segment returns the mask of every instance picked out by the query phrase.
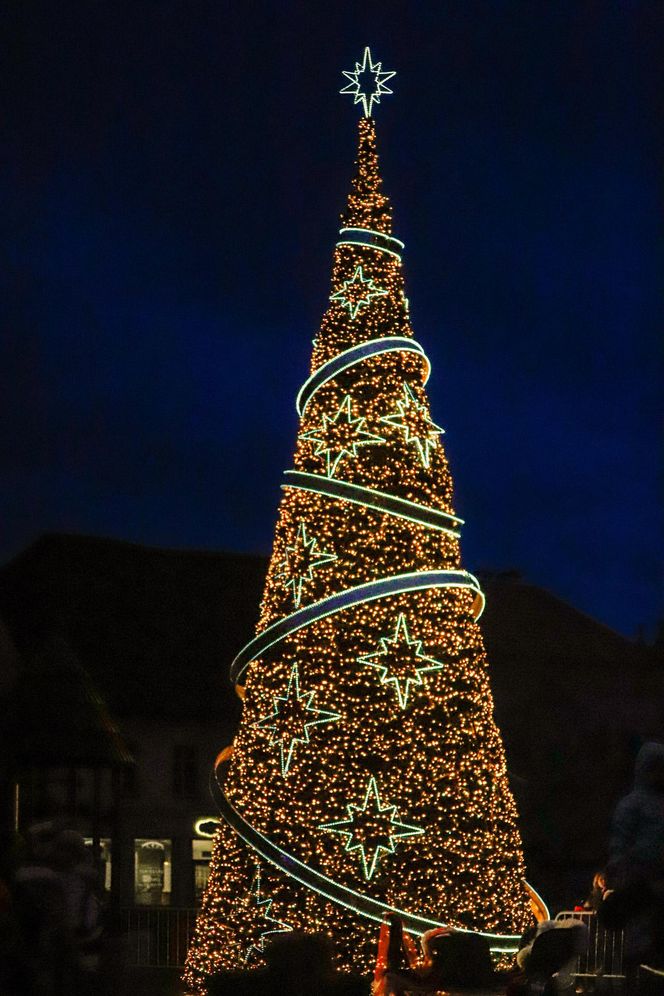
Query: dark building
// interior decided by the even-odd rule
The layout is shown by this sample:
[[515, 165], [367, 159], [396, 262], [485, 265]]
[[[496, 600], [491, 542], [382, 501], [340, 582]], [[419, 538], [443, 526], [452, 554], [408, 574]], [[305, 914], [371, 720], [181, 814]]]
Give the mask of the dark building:
[[[200, 830], [200, 820], [214, 815], [207, 782], [217, 753], [232, 740], [241, 706], [228, 679], [229, 664], [239, 648], [253, 635], [267, 563], [266, 558], [234, 554], [153, 549], [102, 538], [47, 534], [0, 570], [0, 695], [7, 696], [25, 671], [54, 666], [65, 652], [91, 680], [135, 762], [110, 771], [102, 783], [99, 834], [107, 864], [106, 881], [122, 904], [193, 906], [205, 883], [210, 841]], [[481, 623], [487, 645], [497, 718], [505, 740], [513, 790], [518, 801], [530, 880], [556, 908], [582, 896], [605, 855], [608, 822], [615, 801], [628, 787], [634, 754], [644, 738], [664, 739], [664, 668], [661, 656], [652, 648], [628, 640], [513, 573], [482, 576], [488, 604]], [[22, 819], [24, 823], [60, 812], [91, 838], [91, 794], [95, 788], [84, 767], [66, 763], [57, 768], [58, 742], [53, 742], [54, 767], [22, 769]]]

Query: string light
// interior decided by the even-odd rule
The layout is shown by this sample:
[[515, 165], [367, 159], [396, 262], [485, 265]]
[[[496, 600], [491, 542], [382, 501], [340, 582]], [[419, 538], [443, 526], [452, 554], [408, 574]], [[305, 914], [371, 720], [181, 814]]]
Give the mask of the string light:
[[280, 751], [281, 773], [285, 778], [288, 772], [295, 748], [298, 743], [307, 745], [310, 741], [309, 728], [322, 723], [334, 722], [342, 718], [339, 714], [314, 707], [312, 703], [315, 692], [300, 692], [298, 665], [294, 664], [291, 671], [285, 696], [275, 696], [273, 702], [273, 711], [254, 725], [258, 728], [271, 731], [270, 743], [279, 745]]
[[371, 302], [373, 298], [385, 296], [387, 291], [377, 286], [372, 278], [364, 278], [362, 266], [358, 265], [351, 279], [344, 281], [341, 288], [330, 295], [330, 300], [338, 303], [349, 312], [350, 318], [354, 320], [362, 308], [366, 308]]
[[339, 498], [400, 517], [409, 521], [444, 531], [455, 537], [459, 537], [458, 527], [463, 524], [463, 520], [440, 509], [434, 509], [369, 488], [312, 474], [293, 471], [286, 471], [284, 475], [288, 481], [281, 488], [296, 487], [334, 498]]
[[250, 911], [255, 915], [247, 917], [250, 924], [252, 920], [258, 923], [258, 938], [247, 946], [244, 957], [244, 964], [249, 965], [258, 955], [259, 959], [264, 953], [266, 941], [277, 933], [291, 932], [292, 927], [288, 924], [275, 919], [270, 913], [273, 903], [272, 899], [261, 897], [261, 870], [260, 865], [256, 865], [254, 877], [249, 890], [250, 899], [248, 905]]
[[236, 683], [249, 665], [260, 657], [268, 650], [298, 631], [355, 606], [363, 606], [378, 599], [384, 599], [395, 594], [453, 587], [468, 588], [477, 593], [472, 605], [473, 618], [478, 619], [484, 604], [484, 597], [474, 576], [464, 571], [443, 570], [410, 572], [391, 576], [341, 590], [318, 601], [302, 607], [290, 614], [282, 617], [258, 633], [238, 654], [231, 665], [231, 679]]
[[387, 441], [380, 435], [367, 431], [364, 427], [367, 419], [363, 416], [353, 417], [353, 399], [348, 393], [343, 399], [339, 407], [332, 416], [323, 412], [321, 425], [302, 434], [302, 439], [309, 440], [315, 444], [315, 456], [325, 456], [326, 464], [326, 475], [333, 478], [340, 462], [346, 457], [357, 458], [358, 447]]
[[276, 576], [283, 578], [286, 586], [292, 588], [295, 607], [299, 606], [301, 601], [303, 584], [313, 580], [315, 570], [325, 564], [337, 559], [336, 555], [319, 549], [318, 542], [315, 537], [308, 537], [306, 523], [302, 521], [298, 523], [296, 538], [293, 545], [286, 548], [286, 556], [281, 566], [281, 572]]
[[362, 63], [356, 62], [354, 72], [343, 71], [343, 75], [351, 82], [339, 91], [343, 94], [348, 93], [354, 95], [354, 104], [362, 103], [365, 117], [370, 117], [373, 103], [379, 104], [382, 95], [394, 92], [386, 86], [386, 82], [397, 74], [393, 71], [382, 71], [382, 62], [373, 62], [368, 45], [364, 51]]
[[407, 383], [403, 384], [403, 398], [397, 400], [397, 411], [382, 417], [381, 422], [396, 427], [403, 432], [406, 443], [414, 443], [422, 465], [427, 469], [430, 464], [430, 450], [438, 446], [438, 435], [444, 432], [442, 428], [434, 424], [427, 411], [427, 406], [419, 402], [413, 388]]
[[429, 361], [421, 346], [413, 340], [396, 337], [388, 337], [361, 343], [343, 352], [321, 367], [305, 382], [297, 396], [296, 405], [298, 415], [302, 416], [307, 404], [315, 392], [325, 383], [338, 377], [341, 373], [369, 357], [382, 353], [396, 350], [416, 352], [421, 355], [427, 366], [426, 374], [422, 384], [428, 380], [430, 369]]
[[[430, 369], [413, 336], [389, 201], [382, 191], [372, 118], [359, 120], [359, 158], [339, 241], [333, 250], [332, 294], [349, 287], [358, 271], [384, 293], [372, 297], [352, 315], [339, 299], [331, 301], [315, 338], [310, 375], [298, 398], [300, 422], [292, 470], [286, 474], [256, 635], [233, 662], [233, 679], [244, 682], [243, 714], [218, 799], [223, 821], [214, 841], [209, 880], [184, 974], [189, 991], [204, 994], [210, 972], [241, 966], [254, 937], [246, 903], [259, 865], [261, 901], [270, 901], [269, 917], [291, 929], [329, 932], [339, 967], [369, 973], [375, 956], [376, 923], [385, 909], [398, 910], [411, 927], [442, 924], [486, 934], [494, 951], [513, 951], [517, 936], [532, 923], [516, 809], [508, 783], [504, 750], [494, 718], [486, 655], [477, 621], [483, 600], [476, 580], [462, 568], [450, 470], [424, 388]], [[328, 561], [295, 563], [313, 537]], [[303, 578], [298, 596], [292, 578]]]
[[[292, 878], [324, 898], [378, 924], [382, 923], [387, 915], [393, 913], [402, 919], [405, 929], [415, 934], [423, 933], [428, 930], [447, 926], [443, 922], [430, 917], [422, 916], [388, 905], [329, 878], [305, 864], [275, 845], [244, 820], [229, 802], [215, 779], [212, 783], [213, 795], [226, 822], [247, 845], [257, 854]], [[492, 951], [500, 953], [518, 951], [519, 935], [500, 935], [489, 932], [456, 927], [462, 933], [476, 933], [488, 939]], [[524, 883], [529, 894], [536, 897], [548, 916], [548, 911], [542, 899], [528, 883]]]
[[345, 852], [359, 851], [364, 877], [368, 880], [372, 878], [381, 854], [386, 853], [394, 853], [398, 840], [425, 833], [423, 828], [410, 826], [401, 822], [398, 817], [396, 805], [383, 805], [380, 798], [376, 778], [372, 776], [369, 780], [364, 800], [361, 805], [353, 804], [347, 805], [348, 819], [323, 824], [317, 829], [330, 831], [340, 834], [346, 839], [344, 847]]
[[372, 667], [380, 671], [380, 683], [394, 686], [399, 706], [403, 709], [407, 708], [411, 686], [424, 686], [423, 675], [429, 672], [442, 669], [445, 664], [422, 653], [422, 641], [411, 638], [405, 613], [399, 613], [393, 637], [380, 637], [381, 649], [373, 653], [361, 655], [358, 659], [358, 663]]

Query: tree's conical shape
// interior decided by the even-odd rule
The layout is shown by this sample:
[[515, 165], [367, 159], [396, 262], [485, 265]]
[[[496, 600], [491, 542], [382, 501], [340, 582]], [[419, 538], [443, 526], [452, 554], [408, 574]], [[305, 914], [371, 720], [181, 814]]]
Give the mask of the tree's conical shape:
[[314, 344], [311, 375], [296, 399], [301, 419], [292, 471], [287, 471], [256, 637], [236, 658], [232, 677], [245, 687], [244, 712], [227, 769], [224, 764], [219, 799], [223, 819], [215, 841], [210, 878], [184, 976], [192, 990], [204, 992], [207, 973], [259, 962], [272, 934], [293, 929], [331, 932], [341, 967], [370, 969], [381, 915], [388, 908], [398, 910], [413, 931], [444, 923], [489, 933], [495, 949], [505, 948], [531, 921], [515, 807], [508, 784], [504, 751], [494, 719], [484, 646], [476, 619], [484, 603], [478, 584], [461, 566], [458, 537], [461, 524], [452, 505], [452, 483], [438, 427], [432, 419], [425, 390], [430, 365], [412, 333], [404, 287], [400, 242], [391, 235], [391, 209], [379, 175], [373, 119], [360, 119], [357, 169], [334, 256], [331, 301]]

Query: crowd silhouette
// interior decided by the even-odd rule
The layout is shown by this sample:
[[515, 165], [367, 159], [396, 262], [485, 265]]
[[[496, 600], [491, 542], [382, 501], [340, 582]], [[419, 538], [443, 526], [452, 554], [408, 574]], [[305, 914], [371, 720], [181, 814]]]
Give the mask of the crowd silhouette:
[[0, 994], [7, 996], [100, 996], [113, 990], [122, 961], [118, 954], [125, 945], [120, 931], [114, 929], [113, 915], [106, 903], [90, 850], [79, 833], [54, 821], [33, 826], [24, 836], [5, 834], [2, 843], [0, 865]]

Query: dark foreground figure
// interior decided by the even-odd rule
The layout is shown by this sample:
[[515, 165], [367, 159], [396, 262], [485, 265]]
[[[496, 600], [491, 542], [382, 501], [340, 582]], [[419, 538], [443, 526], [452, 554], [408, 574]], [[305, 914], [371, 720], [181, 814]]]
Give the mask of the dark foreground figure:
[[121, 925], [104, 905], [99, 880], [82, 836], [55, 821], [31, 827], [24, 840], [14, 833], [0, 840], [0, 996], [109, 996], [120, 991], [126, 944]]
[[[577, 921], [543, 932], [532, 940], [518, 970], [507, 972], [495, 972], [487, 940], [478, 935], [450, 930], [435, 932], [437, 936], [425, 939], [426, 964], [414, 968], [404, 967], [406, 948], [401, 921], [394, 916], [390, 923], [386, 969], [377, 977], [374, 991], [386, 996], [404, 996], [408, 994], [448, 992], [507, 992], [508, 996], [553, 996], [556, 990], [553, 975], [570, 962], [585, 945], [587, 929]], [[209, 996], [368, 996], [373, 990], [368, 980], [334, 972], [329, 939], [324, 935], [290, 934], [276, 937], [266, 950], [267, 968], [217, 974], [208, 981]]]
[[649, 741], [641, 749], [635, 762], [634, 789], [618, 803], [613, 819], [610, 847], [610, 859], [606, 874], [607, 890], [598, 915], [609, 928], [625, 929], [625, 965], [630, 975], [634, 975], [639, 965], [644, 964], [664, 971], [664, 744]]
[[422, 945], [426, 963], [415, 968], [402, 967], [403, 956], [406, 952], [401, 921], [394, 916], [390, 922], [390, 932], [386, 972], [382, 989], [384, 996], [403, 996], [407, 994], [474, 991], [507, 992], [508, 996], [554, 996], [557, 984], [553, 977], [572, 964], [586, 945], [587, 928], [577, 921], [570, 920], [557, 924], [546, 922], [533, 929], [533, 937], [526, 939], [518, 960], [518, 969], [503, 971], [494, 970], [488, 941], [485, 937], [448, 928], [429, 932], [423, 939]]
[[370, 985], [368, 981], [356, 976], [336, 973], [333, 966], [331, 946], [326, 935], [308, 935], [292, 933], [282, 936], [277, 935], [266, 949], [267, 968], [241, 972], [220, 973], [209, 980], [208, 986], [209, 996], [370, 996]]

